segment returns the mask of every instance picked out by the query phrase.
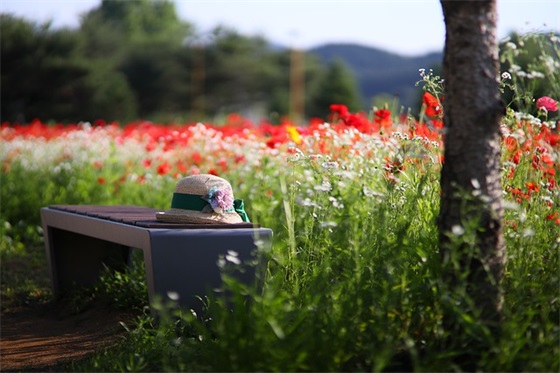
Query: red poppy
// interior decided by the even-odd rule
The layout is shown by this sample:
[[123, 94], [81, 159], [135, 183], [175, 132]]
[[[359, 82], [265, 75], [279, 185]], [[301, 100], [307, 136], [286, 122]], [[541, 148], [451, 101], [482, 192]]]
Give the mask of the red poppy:
[[192, 159], [193, 163], [197, 165], [197, 166], [201, 164], [202, 158], [201, 154], [198, 152], [194, 152], [192, 155]]
[[403, 164], [398, 160], [392, 160], [388, 157], [384, 157], [386, 162], [384, 168], [384, 170], [392, 174], [397, 174], [402, 172], [405, 168]]
[[434, 117], [439, 116], [442, 112], [441, 104], [440, 103], [438, 99], [430, 93], [428, 92], [424, 92], [423, 97], [423, 103], [425, 106], [425, 114], [429, 117]]
[[179, 161], [177, 163], [177, 168], [179, 171], [180, 172], [184, 174], [187, 172], [187, 168], [184, 164]]
[[514, 155], [512, 159], [512, 162], [516, 164], [519, 164], [522, 154], [523, 154], [522, 150], [517, 150]]
[[374, 113], [376, 117], [383, 120], [384, 119], [390, 119], [391, 115], [391, 113], [389, 110], [385, 109], [380, 109], [376, 111]]
[[554, 221], [555, 224], [560, 225], [560, 217], [558, 212], [554, 212], [546, 216], [546, 219], [549, 220]]
[[245, 156], [243, 154], [239, 154], [235, 156], [235, 162], [236, 164], [243, 163], [245, 160]]
[[375, 111], [374, 115], [375, 115], [374, 121], [381, 126], [387, 128], [392, 126], [391, 116], [391, 112], [389, 110], [385, 109], [380, 109], [376, 111]]
[[429, 92], [424, 92], [423, 97], [423, 103], [428, 106], [434, 107], [439, 106], [439, 100]]
[[341, 117], [346, 117], [344, 116], [348, 115], [349, 110], [348, 110], [347, 106], [346, 106], [342, 104], [331, 104], [329, 107], [331, 111], [337, 114]]
[[361, 123], [361, 121], [359, 117], [357, 115], [353, 114], [348, 114], [344, 119], [345, 124], [352, 127], [359, 128]]
[[167, 162], [163, 162], [165, 163], [160, 164], [157, 169], [157, 173], [160, 175], [164, 175], [170, 172], [171, 171], [171, 167]]
[[543, 162], [549, 166], [553, 166], [554, 164], [554, 159], [547, 153], [543, 153], [541, 156], [541, 158], [542, 162]]
[[226, 171], [228, 167], [227, 166], [227, 160], [225, 158], [221, 158], [217, 163], [220, 167], [222, 171]]
[[147, 152], [153, 151], [157, 146], [157, 143], [155, 141], [151, 141], [146, 144], [145, 148]]

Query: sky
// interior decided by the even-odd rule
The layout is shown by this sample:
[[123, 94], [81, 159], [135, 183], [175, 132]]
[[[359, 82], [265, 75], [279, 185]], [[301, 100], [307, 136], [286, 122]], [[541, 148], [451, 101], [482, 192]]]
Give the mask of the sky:
[[[306, 49], [332, 42], [349, 42], [382, 49], [399, 54], [409, 56], [444, 50], [445, 30], [440, 0], [244, 0], [174, 0], [180, 18], [193, 24], [199, 32], [204, 33], [219, 25], [228, 26], [247, 36], [259, 35], [276, 44]], [[521, 33], [539, 31], [560, 31], [560, 0], [498, 0], [498, 35], [501, 40], [513, 31]], [[0, 0], [0, 11], [40, 22], [51, 20], [53, 27], [78, 27], [81, 14], [99, 6], [101, 0]]]

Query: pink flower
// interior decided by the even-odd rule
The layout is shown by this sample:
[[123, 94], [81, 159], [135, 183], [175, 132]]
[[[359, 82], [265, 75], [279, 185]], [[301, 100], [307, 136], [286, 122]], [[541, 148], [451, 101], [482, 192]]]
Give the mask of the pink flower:
[[230, 210], [233, 206], [233, 199], [232, 195], [231, 190], [227, 189], [217, 189], [216, 187], [212, 187], [209, 192], [209, 196], [208, 200], [214, 212], [221, 214]]
[[543, 109], [549, 112], [554, 112], [558, 110], [558, 106], [556, 100], [553, 99], [547, 96], [544, 96], [536, 100], [536, 105], [538, 109]]

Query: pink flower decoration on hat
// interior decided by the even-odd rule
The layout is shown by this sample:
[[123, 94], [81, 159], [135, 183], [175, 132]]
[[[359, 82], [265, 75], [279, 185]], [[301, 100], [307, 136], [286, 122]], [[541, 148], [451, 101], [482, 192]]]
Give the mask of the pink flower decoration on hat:
[[558, 110], [558, 108], [557, 101], [547, 96], [544, 96], [536, 100], [536, 105], [538, 109], [543, 109], [549, 112], [554, 112]]
[[208, 201], [215, 212], [220, 214], [231, 211], [233, 207], [233, 197], [231, 191], [228, 189], [218, 189], [217, 187], [213, 187], [209, 190], [208, 197]]

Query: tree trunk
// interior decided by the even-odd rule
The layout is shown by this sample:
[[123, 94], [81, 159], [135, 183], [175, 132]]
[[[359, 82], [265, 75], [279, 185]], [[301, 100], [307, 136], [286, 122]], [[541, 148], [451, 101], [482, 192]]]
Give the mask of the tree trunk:
[[[498, 46], [496, 32], [496, 0], [464, 1], [441, 0], [446, 29], [443, 69], [445, 96], [443, 101], [445, 130], [444, 137], [444, 162], [441, 175], [441, 207], [438, 220], [440, 245], [445, 285], [454, 301], [465, 302], [459, 307], [463, 312], [469, 313], [493, 332], [499, 331], [502, 297], [500, 284], [505, 264], [505, 244], [502, 233], [503, 215], [500, 170], [500, 120], [505, 110], [500, 97], [499, 80]], [[456, 320], [457, 314], [448, 318], [444, 315], [444, 326], [457, 337], [465, 334], [465, 326]]]

